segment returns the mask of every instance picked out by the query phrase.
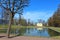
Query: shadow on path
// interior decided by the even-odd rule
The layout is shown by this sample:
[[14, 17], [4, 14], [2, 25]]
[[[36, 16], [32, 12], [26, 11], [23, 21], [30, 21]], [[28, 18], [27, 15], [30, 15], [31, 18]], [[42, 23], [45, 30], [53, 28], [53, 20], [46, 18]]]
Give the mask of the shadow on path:
[[0, 36], [0, 38], [6, 37], [4, 36]]

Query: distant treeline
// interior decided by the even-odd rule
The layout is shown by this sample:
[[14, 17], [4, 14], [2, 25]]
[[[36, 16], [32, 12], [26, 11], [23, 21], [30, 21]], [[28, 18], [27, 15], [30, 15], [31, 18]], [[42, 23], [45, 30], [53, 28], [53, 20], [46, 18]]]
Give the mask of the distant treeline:
[[0, 24], [8, 24], [10, 22], [8, 20], [0, 19]]

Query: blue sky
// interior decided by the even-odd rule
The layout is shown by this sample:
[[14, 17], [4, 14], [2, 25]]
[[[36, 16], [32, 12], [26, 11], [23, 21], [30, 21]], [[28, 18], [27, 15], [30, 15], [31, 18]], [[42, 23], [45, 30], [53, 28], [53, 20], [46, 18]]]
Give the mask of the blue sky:
[[29, 6], [25, 8], [23, 15], [25, 19], [31, 19], [32, 21], [37, 22], [39, 20], [37, 19], [42, 19], [46, 21], [49, 19], [49, 16], [50, 18], [57, 9], [58, 8], [58, 4], [60, 4], [60, 0], [31, 0]]
[[[58, 7], [58, 4], [60, 4], [60, 0], [30, 0], [29, 6], [25, 8], [22, 16], [27, 20], [30, 19], [31, 21], [37, 22], [38, 21], [38, 19], [41, 19], [47, 21], [53, 14], [57, 10]], [[18, 18], [18, 14], [15, 15], [15, 18]], [[1, 12], [1, 10], [0, 11]], [[1, 8], [0, 8], [1, 9]]]

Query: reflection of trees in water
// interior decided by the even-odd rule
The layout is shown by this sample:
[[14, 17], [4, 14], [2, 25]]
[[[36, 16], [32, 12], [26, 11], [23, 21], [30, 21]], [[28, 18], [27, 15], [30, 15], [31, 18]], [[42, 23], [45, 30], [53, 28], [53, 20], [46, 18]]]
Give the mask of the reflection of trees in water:
[[18, 34], [17, 36], [24, 35], [25, 33], [29, 34], [33, 32], [35, 33], [36, 32], [39, 34], [37, 35], [42, 34], [43, 34], [47, 32], [48, 31], [49, 36], [59, 36], [60, 34], [50, 29], [47, 29], [43, 28], [43, 30], [38, 30], [34, 28], [22, 28], [18, 29], [11, 29], [11, 33]]
[[28, 29], [26, 30], [29, 35], [30, 32], [30, 28], [26, 28]]
[[20, 27], [18, 36], [23, 35], [26, 31], [27, 28], [21, 28]]
[[48, 32], [50, 36], [60, 36], [60, 33], [59, 33], [53, 30], [49, 29], [48, 28]]
[[19, 31], [19, 35], [24, 35], [24, 33], [28, 33], [29, 34], [35, 30], [34, 28], [21, 28]]
[[43, 33], [47, 30], [44, 28], [42, 30], [38, 30], [38, 33]]
[[9, 33], [14, 34], [19, 34], [17, 36], [23, 35], [26, 31], [26, 28], [22, 28], [18, 29], [11, 29], [11, 32]]
[[34, 28], [22, 28], [18, 29], [11, 29], [11, 34], [18, 34], [18, 36], [23, 35], [26, 33], [29, 34], [32, 32], [36, 31], [36, 29]]
[[31, 32], [34, 32], [35, 28], [27, 28], [27, 30], [26, 30], [29, 35]]

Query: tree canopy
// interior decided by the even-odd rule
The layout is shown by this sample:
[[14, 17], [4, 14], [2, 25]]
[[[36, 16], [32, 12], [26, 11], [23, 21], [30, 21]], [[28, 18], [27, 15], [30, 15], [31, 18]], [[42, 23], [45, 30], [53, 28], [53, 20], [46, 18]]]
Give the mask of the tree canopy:
[[60, 3], [56, 12], [55, 10], [55, 12], [52, 17], [49, 18], [48, 23], [50, 26], [54, 26], [59, 27], [60, 25]]
[[9, 16], [9, 23], [8, 32], [7, 30], [8, 38], [10, 33], [11, 28], [11, 24], [13, 24], [13, 20], [15, 13], [21, 13], [21, 12], [24, 8], [24, 7], [28, 6], [29, 2], [29, 0], [0, 0], [0, 7], [4, 9], [5, 9]]

